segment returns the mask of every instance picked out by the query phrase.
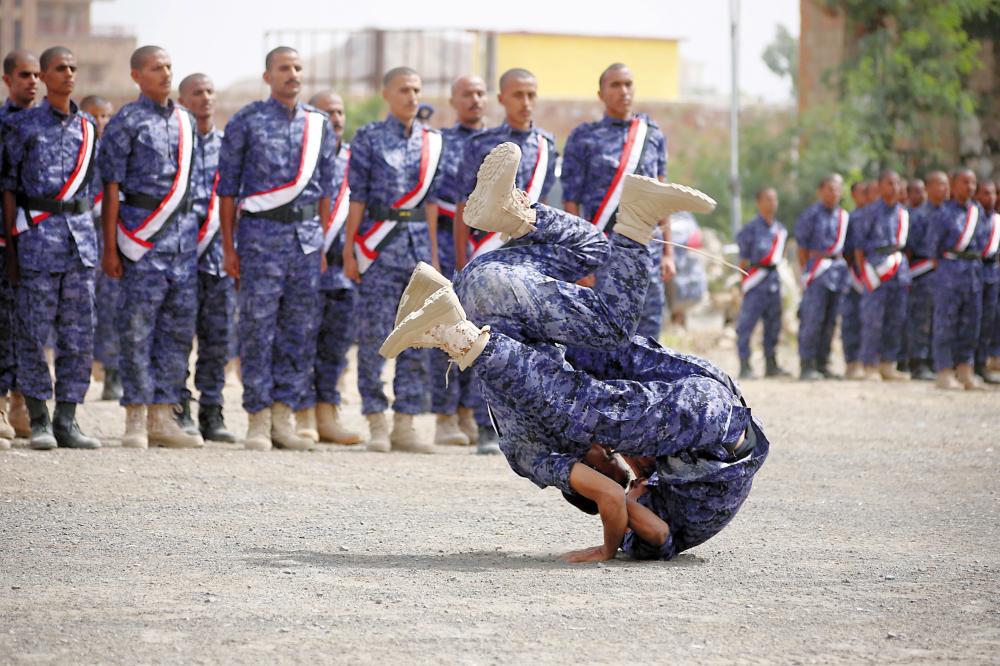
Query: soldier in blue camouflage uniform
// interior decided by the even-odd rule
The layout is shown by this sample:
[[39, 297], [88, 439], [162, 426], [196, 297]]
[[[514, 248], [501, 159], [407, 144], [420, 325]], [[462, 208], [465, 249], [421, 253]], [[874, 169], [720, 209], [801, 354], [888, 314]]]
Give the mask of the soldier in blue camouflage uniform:
[[839, 174], [830, 174], [821, 181], [819, 187], [819, 200], [804, 211], [797, 220], [794, 233], [798, 246], [798, 260], [803, 273], [804, 290], [799, 309], [799, 334], [800, 378], [807, 381], [832, 376], [827, 365], [841, 297], [848, 285], [847, 267], [843, 255], [843, 239], [838, 242], [842, 210], [839, 204], [842, 194], [843, 180]]
[[[315, 394], [301, 403], [316, 406], [302, 408], [296, 414], [297, 434], [322, 442], [341, 444], [353, 444], [361, 441], [362, 435], [345, 423], [340, 412], [341, 398], [338, 382], [347, 367], [347, 354], [357, 335], [356, 315], [357, 285], [344, 275], [342, 268], [342, 252], [344, 244], [344, 221], [337, 216], [345, 214], [349, 201], [348, 170], [350, 147], [342, 138], [345, 122], [344, 103], [340, 96], [330, 91], [315, 94], [309, 104], [328, 114], [330, 127], [337, 141], [332, 188], [333, 195], [330, 217], [324, 225], [324, 246], [329, 242], [326, 252], [327, 270], [320, 276], [319, 329], [315, 366], [309, 388]], [[339, 223], [340, 229], [332, 240], [327, 241], [326, 234], [333, 233], [329, 227]]]
[[[450, 102], [459, 119], [453, 127], [443, 129], [444, 146], [441, 161], [441, 181], [436, 193], [438, 208], [438, 248], [441, 273], [450, 278], [455, 271], [455, 243], [454, 228], [456, 205], [459, 200], [460, 165], [465, 147], [469, 139], [483, 130], [486, 95], [486, 83], [478, 76], [462, 76], [452, 83]], [[432, 351], [430, 357], [431, 411], [436, 415], [435, 444], [444, 445], [480, 444], [480, 432], [483, 436], [482, 446], [477, 449], [482, 454], [500, 453], [473, 373], [457, 371], [443, 352]]]
[[870, 375], [879, 374], [883, 380], [894, 381], [908, 378], [897, 371], [896, 364], [901, 358], [902, 333], [906, 314], [906, 301], [910, 284], [909, 264], [903, 251], [908, 233], [908, 213], [900, 199], [906, 200], [900, 177], [895, 171], [887, 170], [879, 176], [881, 199], [873, 203], [866, 213], [862, 232], [855, 236], [854, 257], [856, 266], [878, 268], [883, 265], [895, 266], [883, 274], [870, 274], [865, 277], [866, 291], [861, 300], [862, 334], [861, 360]]
[[906, 355], [912, 379], [931, 380], [935, 378], [931, 364], [931, 333], [932, 329], [934, 264], [932, 259], [921, 254], [931, 225], [941, 206], [948, 197], [948, 178], [943, 172], [934, 171], [926, 175], [926, 185], [927, 201], [910, 210], [910, 228], [907, 243], [907, 253], [910, 264], [912, 282], [907, 302], [906, 338]]
[[[101, 400], [110, 400], [117, 401], [121, 399], [122, 391], [119, 369], [119, 347], [118, 334], [114, 323], [119, 291], [119, 282], [110, 278], [99, 268], [96, 272], [95, 287], [95, 311], [94, 360], [100, 363], [104, 372]], [[101, 96], [90, 95], [80, 102], [80, 107], [94, 118], [99, 139], [103, 132], [114, 111], [113, 105]], [[103, 234], [101, 230], [102, 193], [98, 192], [91, 212], [97, 234], [98, 252], [103, 253]]]
[[856, 181], [849, 190], [855, 207], [850, 214], [848, 228], [843, 253], [848, 266], [848, 287], [842, 297], [839, 307], [839, 314], [841, 318], [841, 335], [847, 379], [864, 379], [864, 373], [860, 358], [861, 327], [860, 314], [860, 302], [863, 289], [856, 275], [853, 259], [853, 237], [862, 225], [865, 207], [871, 203], [867, 193], [868, 181]]
[[[359, 129], [353, 141], [349, 166], [351, 197], [343, 256], [345, 275], [359, 283], [358, 318], [358, 383], [362, 401], [362, 412], [367, 417], [370, 433], [368, 449], [379, 452], [394, 450], [427, 453], [434, 452], [433, 445], [419, 438], [413, 423], [413, 416], [424, 412], [425, 388], [427, 384], [428, 354], [423, 349], [407, 350], [396, 361], [394, 383], [394, 420], [391, 436], [384, 413], [389, 407], [381, 377], [384, 360], [378, 354], [379, 346], [392, 329], [397, 306], [411, 274], [419, 261], [437, 264], [437, 207], [434, 203], [441, 173], [440, 162], [433, 173], [421, 173], [423, 148], [439, 138], [429, 136], [438, 133], [416, 120], [421, 86], [420, 76], [410, 68], [397, 68], [386, 73], [383, 79], [383, 96], [390, 108], [386, 120], [372, 122]], [[377, 257], [362, 276], [356, 256], [362, 239], [377, 231], [375, 226], [380, 220], [399, 223], [378, 252]], [[413, 201], [411, 210], [397, 212], [392, 206], [420, 187], [426, 188], [423, 201]]]
[[997, 187], [992, 181], [984, 181], [977, 184], [976, 199], [984, 211], [984, 218], [980, 223], [985, 227], [984, 236], [988, 239], [982, 253], [983, 263], [983, 293], [982, 320], [975, 359], [975, 372], [986, 384], [1000, 384], [1000, 376], [988, 369], [988, 362], [990, 355], [990, 348], [1000, 315], [1000, 266], [995, 237], [1000, 236], [1000, 213], [997, 209]]
[[[179, 86], [179, 103], [193, 113], [196, 121], [196, 141], [193, 158], [190, 195], [193, 213], [200, 224], [198, 239], [197, 291], [198, 303], [196, 324], [197, 356], [194, 383], [199, 392], [198, 427], [193, 426], [190, 409], [191, 394], [185, 382], [178, 407], [178, 423], [188, 432], [199, 432], [205, 440], [235, 443], [236, 439], [226, 428], [222, 411], [228, 348], [234, 322], [236, 295], [234, 281], [224, 270], [221, 237], [218, 233], [216, 183], [222, 134], [214, 125], [215, 96], [214, 84], [206, 74], [197, 73], [186, 76]], [[209, 206], [215, 223], [209, 219]]]
[[[296, 434], [291, 410], [313, 406], [298, 404], [303, 396], [310, 396], [309, 386], [315, 362], [318, 322], [319, 281], [322, 268], [323, 224], [329, 213], [334, 171], [336, 141], [324, 113], [299, 101], [302, 82], [302, 64], [298, 52], [288, 47], [277, 47], [266, 56], [264, 77], [271, 90], [270, 98], [244, 106], [227, 124], [220, 154], [218, 187], [224, 259], [227, 272], [238, 281], [240, 354], [244, 389], [243, 404], [250, 416], [246, 448], [266, 451], [274, 445], [292, 449], [311, 449], [315, 442]], [[237, 242], [233, 242], [236, 219], [235, 198], [242, 198]], [[304, 171], [308, 155], [315, 157], [311, 174]], [[310, 140], [313, 144], [318, 153], [307, 152]], [[248, 202], [258, 202], [249, 210]]]
[[[111, 278], [121, 280], [116, 324], [121, 346], [122, 403], [126, 408], [126, 430], [121, 445], [140, 449], [152, 445], [171, 447], [202, 447], [202, 437], [183, 432], [174, 419], [173, 406], [179, 402], [195, 327], [197, 300], [196, 252], [198, 221], [190, 212], [188, 182], [181, 182], [183, 162], [191, 149], [182, 129], [195, 121], [170, 99], [172, 76], [171, 58], [161, 47], [145, 46], [134, 51], [129, 65], [141, 91], [137, 101], [124, 105], [106, 126], [98, 161], [103, 182], [102, 225], [104, 234], [103, 271]], [[176, 208], [144, 246], [148, 251], [130, 258], [119, 253], [139, 242], [131, 240], [149, 220], [158, 219], [156, 211], [166, 202], [176, 202]]]
[[[631, 72], [624, 64], [616, 63], [606, 68], [599, 78], [599, 97], [605, 106], [604, 116], [599, 121], [584, 123], [573, 130], [566, 142], [561, 174], [564, 208], [569, 212], [594, 221], [619, 171], [624, 149], [633, 126], [643, 121], [647, 127], [643, 143], [632, 148], [640, 151], [638, 161], [632, 173], [665, 180], [667, 175], [667, 146], [665, 137], [657, 124], [644, 114], [632, 113], [635, 86]], [[671, 246], [653, 243], [650, 247], [650, 282], [638, 330], [638, 334], [658, 338], [661, 330], [664, 305], [664, 282], [676, 273]], [[669, 224], [662, 224], [654, 238], [669, 238]], [[615, 212], [609, 211], [612, 216], [603, 230], [613, 232]], [[603, 279], [599, 273], [595, 279]]]
[[930, 222], [921, 253], [938, 261], [932, 288], [934, 305], [932, 337], [933, 362], [939, 389], [982, 389], [982, 382], [972, 371], [982, 317], [983, 265], [981, 254], [988, 241], [987, 225], [983, 223], [984, 212], [973, 197], [977, 184], [975, 173], [966, 168], [958, 168], [951, 175], [951, 199], [944, 203]]
[[[15, 390], [14, 315], [15, 301], [15, 289], [9, 280], [6, 268], [6, 235], [0, 234], [0, 449], [9, 448], [10, 442], [15, 436], [30, 437], [31, 430], [23, 396]], [[0, 173], [3, 173], [3, 150], [6, 122], [14, 115], [30, 107], [36, 99], [40, 77], [38, 59], [28, 51], [16, 50], [5, 55], [3, 62], [3, 80], [10, 94], [0, 108]], [[7, 397], [12, 390], [11, 398], [8, 406]]]
[[[2, 181], [5, 228], [9, 239], [16, 226], [19, 232], [8, 251], [8, 269], [16, 284], [16, 352], [19, 388], [25, 397], [31, 420], [30, 448], [49, 449], [57, 445], [72, 448], [99, 448], [100, 442], [81, 433], [75, 418], [76, 405], [82, 403], [89, 385], [93, 349], [94, 267], [97, 262], [96, 236], [90, 215], [97, 136], [93, 119], [71, 101], [77, 67], [74, 55], [63, 47], [51, 47], [40, 56], [41, 79], [47, 87], [47, 96], [40, 105], [9, 119], [4, 145], [5, 160]], [[46, 402], [54, 393], [44, 348], [52, 333], [55, 337], [56, 409], [51, 422]]]
[[742, 228], [736, 238], [739, 249], [740, 268], [751, 273], [744, 280], [744, 291], [736, 327], [740, 365], [740, 379], [752, 379], [750, 339], [758, 321], [763, 320], [764, 335], [763, 342], [766, 363], [765, 376], [772, 377], [789, 376], [776, 360], [776, 350], [780, 335], [782, 322], [781, 284], [777, 268], [781, 262], [787, 233], [783, 224], [775, 218], [778, 206], [778, 197], [774, 188], [766, 187], [757, 192], [758, 215]]

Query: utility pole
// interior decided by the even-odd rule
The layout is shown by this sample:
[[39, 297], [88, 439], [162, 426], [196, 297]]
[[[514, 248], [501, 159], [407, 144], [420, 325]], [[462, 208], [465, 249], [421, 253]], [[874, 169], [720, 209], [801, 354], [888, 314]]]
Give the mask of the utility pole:
[[739, 170], [739, 85], [738, 81], [739, 67], [739, 34], [740, 0], [730, 0], [731, 32], [731, 94], [730, 117], [730, 189], [731, 199], [730, 214], [732, 235], [734, 239], [741, 226], [741, 192]]

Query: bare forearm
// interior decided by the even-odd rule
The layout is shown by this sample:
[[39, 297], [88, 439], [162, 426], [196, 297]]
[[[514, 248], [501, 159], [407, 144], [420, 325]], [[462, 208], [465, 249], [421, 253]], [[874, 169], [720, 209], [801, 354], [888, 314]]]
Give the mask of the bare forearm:
[[804, 269], [807, 264], [809, 256], [809, 250], [803, 248], [799, 248], [797, 253], [799, 262], [800, 268]]
[[330, 216], [330, 212], [331, 202], [330, 197], [321, 197], [318, 202], [318, 212], [320, 224], [325, 228]]
[[436, 267], [439, 266], [439, 259], [438, 236], [437, 232], [438, 226], [438, 205], [430, 203], [425, 205], [431, 252], [431, 264]]
[[224, 250], [234, 250], [235, 218], [235, 201], [233, 197], [227, 197], [225, 196], [220, 198], [219, 204], [220, 224], [220, 229], [222, 236], [222, 241]]
[[[7, 239], [13, 239], [13, 234], [16, 217], [16, 196], [15, 192], [8, 190], [4, 190], [2, 197], [3, 221], [3, 230]], [[8, 243], [8, 248], [12, 248], [14, 243]]]
[[628, 500], [627, 505], [629, 527], [644, 541], [652, 545], [661, 546], [666, 540], [669, 535], [669, 526], [651, 510], [633, 500]]
[[102, 230], [104, 241], [104, 253], [117, 252], [117, 222], [120, 214], [119, 183], [104, 183], [101, 211]]

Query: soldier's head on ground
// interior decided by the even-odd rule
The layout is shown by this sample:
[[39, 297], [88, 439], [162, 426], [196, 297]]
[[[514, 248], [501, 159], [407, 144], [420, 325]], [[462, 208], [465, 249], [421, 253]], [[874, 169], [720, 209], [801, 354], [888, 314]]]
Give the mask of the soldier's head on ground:
[[270, 88], [271, 96], [285, 104], [291, 106], [296, 102], [301, 91], [303, 66], [299, 53], [293, 48], [286, 46], [278, 46], [270, 51], [265, 58], [265, 70], [262, 78]]
[[481, 77], [473, 75], [465, 75], [457, 78], [452, 84], [449, 102], [455, 111], [459, 122], [468, 127], [478, 127], [482, 125], [485, 113], [487, 92], [485, 82]]
[[9, 92], [9, 97], [17, 107], [26, 108], [32, 105], [36, 99], [40, 80], [40, 64], [35, 55], [25, 50], [15, 50], [8, 53], [3, 60], [3, 80]]
[[[624, 488], [628, 487], [631, 476], [628, 468], [619, 456], [610, 449], [595, 443], [582, 460], [583, 463], [611, 479]], [[569, 493], [563, 492], [564, 499], [580, 510], [591, 515], [598, 515], [598, 507], [595, 502], [577, 493]]]
[[635, 87], [633, 75], [627, 66], [622, 63], [613, 63], [602, 72], [599, 78], [598, 98], [604, 103], [606, 112], [612, 117], [620, 119], [626, 119], [631, 112], [634, 97]]
[[74, 54], [67, 48], [60, 46], [55, 46], [47, 49], [42, 53], [39, 59], [40, 75], [41, 80], [46, 86], [47, 95], [51, 98], [68, 98], [73, 92], [75, 88], [77, 65]]
[[952, 198], [961, 203], [966, 203], [973, 195], [977, 186], [977, 181], [975, 173], [969, 167], [958, 167], [953, 169], [950, 175], [950, 189]]
[[843, 192], [843, 177], [838, 173], [830, 173], [822, 178], [818, 185], [818, 198], [825, 207], [832, 209], [839, 205]]
[[997, 196], [997, 190], [994, 182], [987, 180], [983, 180], [978, 183], [975, 195], [976, 199], [987, 213], [996, 210]]
[[179, 86], [179, 101], [186, 108], [200, 121], [208, 121], [213, 119], [216, 101], [214, 84], [208, 75], [201, 73], [195, 73], [187, 76], [182, 80]]
[[530, 129], [537, 97], [537, 81], [535, 76], [527, 70], [522, 68], [514, 68], [506, 71], [500, 78], [498, 100], [505, 110], [507, 123], [515, 129], [524, 130]]
[[95, 119], [97, 131], [99, 138], [103, 133], [104, 129], [113, 114], [114, 108], [110, 101], [98, 95], [89, 95], [81, 101], [80, 105], [81, 109], [90, 114]]
[[779, 205], [777, 191], [772, 187], [766, 186], [759, 189], [756, 193], [755, 199], [758, 210], [762, 217], [769, 221], [773, 220], [776, 214]]
[[926, 203], [927, 195], [924, 181], [919, 178], [912, 178], [907, 185], [907, 189], [908, 205], [914, 209]]
[[135, 50], [130, 59], [131, 78], [139, 87], [142, 94], [160, 104], [165, 104], [170, 95], [172, 87], [172, 61], [166, 50], [161, 47], [153, 45], [146, 45]]
[[316, 94], [310, 99], [309, 104], [328, 114], [330, 125], [337, 137], [341, 137], [344, 129], [345, 121], [345, 109], [343, 100], [340, 95], [330, 90], [325, 90]]
[[926, 173], [924, 180], [926, 185], [928, 200], [935, 205], [939, 205], [949, 197], [950, 187], [949, 181], [947, 175], [942, 171], [936, 170]]
[[409, 67], [395, 67], [384, 74], [382, 95], [389, 107], [390, 114], [407, 126], [415, 119], [419, 109], [422, 84], [419, 74], [413, 69]]

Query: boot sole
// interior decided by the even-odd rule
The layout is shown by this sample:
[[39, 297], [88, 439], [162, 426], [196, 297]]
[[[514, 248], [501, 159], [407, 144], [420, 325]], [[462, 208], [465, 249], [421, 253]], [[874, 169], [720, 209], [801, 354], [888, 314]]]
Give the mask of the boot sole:
[[413, 341], [435, 326], [453, 323], [460, 321], [462, 310], [456, 295], [448, 288], [442, 288], [430, 298], [419, 312], [415, 311], [395, 328], [386, 339], [380, 348], [379, 352], [384, 358], [391, 359], [395, 358], [403, 351], [410, 347]]
[[419, 262], [414, 270], [401, 298], [397, 311], [394, 327], [398, 326], [409, 314], [421, 308], [429, 297], [442, 287], [448, 287], [453, 284], [449, 280], [430, 265], [424, 262]]
[[515, 186], [517, 171], [521, 158], [521, 149], [515, 144], [508, 142], [495, 147], [484, 159], [477, 172], [477, 181], [474, 190], [467, 200], [462, 219], [468, 226], [484, 231], [510, 233], [518, 231], [503, 224], [504, 228], [496, 228], [488, 223], [490, 211], [489, 203], [493, 201], [504, 202]]
[[706, 194], [694, 188], [674, 183], [664, 183], [654, 178], [631, 174], [627, 176], [623, 189], [622, 196], [623, 203], [627, 203], [627, 194], [633, 192], [651, 195], [662, 200], [663, 205], [674, 211], [686, 211], [703, 214], [712, 212], [717, 207], [717, 202]]

